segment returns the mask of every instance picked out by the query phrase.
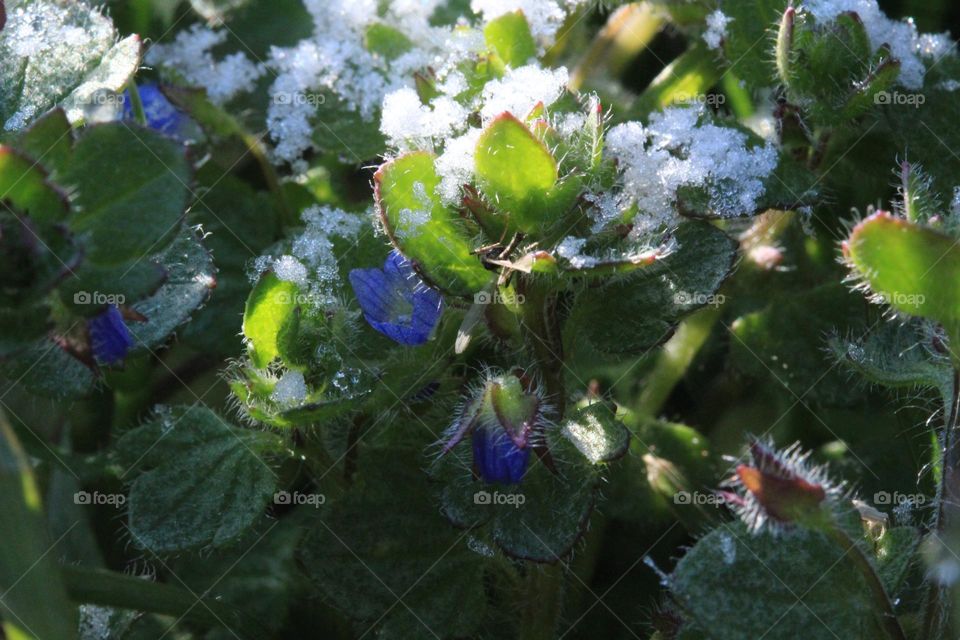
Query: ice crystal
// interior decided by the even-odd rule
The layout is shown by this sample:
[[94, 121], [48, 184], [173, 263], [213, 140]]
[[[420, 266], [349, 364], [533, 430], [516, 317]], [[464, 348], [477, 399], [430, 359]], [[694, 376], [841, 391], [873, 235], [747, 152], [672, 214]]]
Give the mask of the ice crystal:
[[703, 39], [709, 48], [714, 49], [719, 49], [726, 34], [727, 25], [734, 20], [718, 9], [707, 16], [706, 22], [708, 29], [703, 35]]
[[231, 54], [218, 62], [210, 51], [227, 40], [228, 31], [215, 31], [201, 25], [194, 25], [190, 29], [180, 32], [172, 43], [154, 45], [149, 51], [146, 59], [148, 63], [163, 66], [177, 71], [191, 84], [205, 89], [211, 101], [218, 104], [223, 104], [239, 93], [252, 90], [256, 82], [265, 72], [263, 66], [250, 60], [245, 54], [239, 52]]
[[286, 407], [296, 406], [304, 401], [307, 395], [307, 389], [303, 375], [300, 371], [290, 370], [283, 374], [276, 384], [271, 395], [271, 400], [277, 404]]

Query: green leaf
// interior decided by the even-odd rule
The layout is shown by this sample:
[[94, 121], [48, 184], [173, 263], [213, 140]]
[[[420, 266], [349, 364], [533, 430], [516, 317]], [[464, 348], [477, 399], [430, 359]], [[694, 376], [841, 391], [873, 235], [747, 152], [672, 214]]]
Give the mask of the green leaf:
[[482, 133], [477, 143], [475, 158], [475, 167], [479, 185], [488, 199], [507, 215], [514, 226], [524, 231], [533, 231], [552, 221], [546, 218], [550, 193], [558, 179], [558, 166], [552, 155], [543, 143], [535, 138], [532, 132], [511, 114], [505, 113], [495, 119]]
[[950, 334], [960, 325], [960, 248], [953, 238], [930, 228], [914, 224], [881, 211], [860, 222], [853, 230], [844, 246], [844, 254], [858, 274], [877, 296], [895, 309], [908, 315], [932, 319], [944, 324]]
[[63, 171], [69, 164], [72, 156], [74, 140], [70, 123], [62, 109], [57, 108], [48, 112], [35, 121], [30, 127], [21, 134], [15, 146], [21, 151], [38, 162], [55, 176], [57, 172]]
[[15, 207], [39, 223], [48, 223], [59, 222], [66, 219], [69, 208], [67, 196], [49, 182], [46, 174], [39, 164], [11, 148], [0, 145], [0, 200], [8, 200]]
[[280, 355], [280, 338], [298, 318], [298, 306], [295, 301], [300, 290], [295, 283], [281, 280], [271, 271], [263, 274], [247, 300], [243, 318], [243, 332], [250, 343], [249, 352], [254, 365], [259, 368], [265, 368]]
[[65, 640], [76, 637], [77, 621], [77, 609], [70, 602], [59, 574], [55, 541], [51, 541], [45, 526], [40, 492], [29, 461], [5, 416], [0, 412], [0, 506], [4, 519], [4, 542], [0, 547], [0, 611], [3, 621], [3, 630], [9, 638], [37, 640]]
[[845, 365], [873, 383], [894, 388], [928, 387], [938, 390], [946, 398], [950, 397], [952, 384], [953, 370], [947, 355], [935, 353], [932, 335], [925, 334], [919, 320], [903, 324], [886, 322], [858, 340], [847, 341], [836, 337], [830, 340], [831, 351]]
[[750, 536], [742, 522], [721, 526], [704, 537], [680, 560], [669, 579], [669, 586], [697, 627], [710, 632], [710, 638], [717, 640], [769, 637], [782, 638], [798, 637], [811, 640], [834, 640], [838, 638], [879, 638], [885, 635], [878, 623], [881, 613], [875, 606], [861, 572], [854, 570], [842, 547], [821, 534], [797, 527], [779, 538], [766, 532]]
[[[63, 101], [72, 119], [83, 118], [85, 106], [92, 106], [92, 97], [103, 91], [120, 91], [139, 65], [140, 42], [138, 36], [131, 36], [117, 43], [117, 33], [109, 18], [99, 9], [85, 2], [64, 3], [47, 0], [35, 0], [21, 4], [23, 16], [12, 14], [0, 36], [0, 57], [5, 63], [0, 69], [0, 122], [7, 131], [20, 130], [50, 108]], [[22, 55], [17, 41], [23, 30], [32, 28], [29, 20], [45, 22], [45, 29], [34, 35], [39, 41], [29, 48], [29, 55]]]
[[[442, 482], [441, 499], [444, 514], [459, 528], [481, 527], [505, 553], [511, 557], [545, 563], [551, 563], [567, 556], [584, 533], [596, 500], [600, 474], [591, 457], [580, 448], [584, 443], [579, 435], [562, 428], [546, 432], [553, 471], [535, 455], [531, 455], [528, 469], [521, 482], [515, 485], [491, 485], [478, 480], [472, 472], [471, 446], [468, 438], [439, 459], [433, 469], [433, 476]], [[595, 451], [603, 450], [612, 456], [622, 452], [614, 441], [625, 441], [623, 434], [610, 437], [612, 447], [602, 446]]]
[[522, 11], [508, 12], [489, 22], [484, 28], [483, 32], [487, 46], [495, 52], [506, 64], [514, 68], [522, 66], [537, 55], [537, 45], [530, 30], [530, 25]]
[[629, 433], [616, 417], [614, 410], [607, 405], [599, 402], [580, 409], [561, 424], [562, 435], [572, 442], [584, 457], [593, 464], [610, 462], [621, 457], [626, 453], [629, 443]]
[[65, 183], [75, 186], [77, 193], [75, 201], [76, 212], [69, 221], [72, 231], [87, 235], [88, 258], [102, 264], [116, 264], [137, 259], [163, 248], [173, 238], [187, 203], [189, 193], [190, 167], [184, 147], [154, 131], [131, 127], [124, 122], [90, 127], [76, 144], [71, 165], [62, 177]]
[[128, 327], [138, 346], [153, 348], [161, 344], [181, 325], [187, 321], [195, 310], [202, 305], [217, 284], [216, 273], [212, 258], [202, 244], [193, 229], [181, 230], [180, 236], [162, 252], [151, 259], [152, 263], [167, 275], [163, 283], [151, 296], [132, 305], [133, 310], [145, 317], [146, 323], [129, 322]]
[[639, 354], [667, 340], [682, 317], [708, 304], [720, 304], [724, 299], [714, 294], [732, 269], [736, 255], [737, 243], [709, 224], [691, 221], [680, 226], [676, 233], [678, 247], [675, 252], [646, 266], [604, 283], [593, 284], [578, 294], [564, 330], [564, 342], [569, 353], [593, 357], [596, 352], [612, 355]]
[[167, 279], [168, 274], [164, 266], [152, 260], [142, 260], [127, 267], [119, 274], [116, 267], [103, 267], [87, 261], [73, 271], [73, 276], [64, 281], [57, 290], [61, 300], [74, 314], [90, 316], [103, 310], [103, 304], [91, 303], [92, 294], [114, 297], [118, 303], [130, 305], [156, 292]]
[[375, 175], [375, 191], [382, 219], [393, 243], [416, 267], [427, 280], [442, 290], [455, 295], [469, 295], [482, 289], [492, 277], [472, 252], [472, 244], [460, 228], [457, 214], [443, 205], [435, 191], [439, 181], [433, 164], [434, 156], [426, 152], [415, 152], [400, 157], [381, 166]]
[[9, 380], [37, 395], [57, 399], [78, 398], [89, 394], [97, 384], [98, 377], [91, 368], [70, 354], [52, 339], [45, 338], [36, 342], [25, 351], [5, 362], [3, 368], [3, 375]]
[[342, 499], [316, 518], [300, 551], [301, 561], [307, 574], [329, 601], [359, 621], [382, 624], [380, 636], [400, 638], [432, 637], [430, 629], [441, 637], [472, 637], [483, 615], [485, 606], [483, 557], [468, 548], [468, 535], [451, 527], [438, 512], [432, 501], [429, 481], [417, 466], [418, 454], [397, 448], [388, 450], [365, 450], [357, 476], [364, 479]]
[[772, 27], [778, 23], [788, 4], [788, 0], [731, 0], [724, 3], [723, 12], [733, 20], [723, 42], [723, 50], [731, 72], [751, 85], [761, 87], [772, 85], [776, 77], [776, 68], [772, 51], [774, 41]]
[[365, 33], [364, 42], [365, 48], [372, 53], [382, 56], [388, 60], [392, 60], [407, 52], [413, 47], [413, 43], [401, 31], [382, 23], [377, 22], [370, 25]]
[[137, 546], [158, 554], [222, 545], [238, 538], [262, 515], [275, 491], [277, 476], [267, 457], [284, 453], [283, 440], [274, 434], [233, 427], [210, 409], [194, 406], [162, 409], [155, 420], [125, 433], [117, 444], [121, 461], [126, 467], [125, 477], [135, 477], [130, 488], [128, 506], [129, 528]]

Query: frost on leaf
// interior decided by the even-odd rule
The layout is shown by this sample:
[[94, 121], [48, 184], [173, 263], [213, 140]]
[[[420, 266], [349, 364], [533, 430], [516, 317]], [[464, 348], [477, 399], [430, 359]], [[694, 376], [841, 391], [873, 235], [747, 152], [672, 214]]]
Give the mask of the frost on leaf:
[[635, 121], [619, 125], [608, 131], [606, 151], [619, 165], [623, 189], [623, 206], [634, 202], [639, 211], [634, 223], [637, 231], [652, 230], [676, 221], [677, 191], [683, 187], [704, 188], [708, 191], [710, 209], [725, 218], [754, 212], [765, 190], [764, 179], [777, 167], [778, 157], [776, 148], [771, 144], [749, 146], [747, 134], [736, 130], [701, 121], [701, 113], [696, 109], [672, 108], [652, 116], [647, 127]]
[[134, 35], [116, 44], [117, 34], [110, 19], [84, 2], [58, 2], [41, 0], [22, 4], [9, 12], [5, 26], [0, 34], [0, 115], [4, 131], [15, 131], [23, 128], [44, 112], [62, 101], [71, 120], [83, 118], [86, 110], [103, 91], [118, 92], [133, 74], [139, 62], [139, 41]]

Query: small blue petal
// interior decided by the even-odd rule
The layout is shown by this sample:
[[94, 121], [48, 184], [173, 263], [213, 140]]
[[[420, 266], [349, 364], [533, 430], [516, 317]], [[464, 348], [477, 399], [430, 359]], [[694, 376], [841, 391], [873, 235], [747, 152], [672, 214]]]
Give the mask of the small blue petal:
[[[183, 127], [187, 121], [186, 116], [175, 107], [166, 97], [156, 83], [145, 83], [137, 88], [146, 119], [146, 123], [150, 128], [169, 136], [176, 138], [181, 137]], [[123, 119], [127, 121], [135, 121], [135, 117], [132, 102], [129, 91], [125, 91], [123, 105]]]
[[521, 481], [525, 473], [529, 459], [530, 451], [529, 447], [519, 448], [502, 428], [494, 427], [488, 427], [480, 426], [473, 431], [472, 439], [474, 462], [481, 477], [486, 483], [515, 484]]
[[366, 320], [374, 329], [398, 343], [411, 346], [422, 344], [428, 340], [442, 313], [442, 298], [438, 292], [426, 286], [414, 271], [409, 262], [393, 250], [386, 259], [382, 269], [353, 269], [349, 274], [349, 279]]
[[117, 306], [111, 305], [102, 313], [88, 321], [88, 328], [93, 352], [98, 361], [110, 365], [122, 361], [134, 343], [127, 327]]

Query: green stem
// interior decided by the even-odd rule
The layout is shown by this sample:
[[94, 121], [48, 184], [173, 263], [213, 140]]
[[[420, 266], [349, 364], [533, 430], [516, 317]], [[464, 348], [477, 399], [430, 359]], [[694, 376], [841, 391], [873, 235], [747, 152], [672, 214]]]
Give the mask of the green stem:
[[522, 308], [522, 327], [526, 343], [536, 358], [538, 370], [545, 386], [548, 400], [555, 410], [555, 415], [551, 416], [554, 420], [562, 419], [565, 410], [566, 396], [564, 377], [563, 349], [560, 334], [556, 295], [541, 284], [531, 279], [527, 278], [519, 281], [517, 290], [525, 296]]
[[243, 638], [254, 638], [267, 637], [262, 627], [242, 611], [215, 599], [195, 595], [189, 591], [172, 585], [159, 583], [110, 571], [67, 566], [62, 568], [62, 575], [70, 598], [76, 602], [163, 614], [211, 627], [224, 627]]
[[[960, 449], [957, 445], [956, 434], [960, 420], [960, 370], [955, 369], [954, 373], [950, 400], [951, 404], [946, 409], [947, 416], [944, 427], [943, 445], [940, 461], [940, 484], [933, 530], [935, 536], [942, 536], [949, 523], [955, 525], [958, 519], [955, 505], [959, 504], [960, 496], [956, 495], [958, 484], [957, 475], [960, 470]], [[935, 638], [940, 636], [940, 621], [944, 618], [941, 614], [942, 600], [942, 587], [934, 580], [930, 580], [927, 591], [922, 633], [921, 638]], [[957, 344], [951, 339], [951, 344]]]
[[828, 535], [843, 547], [845, 551], [853, 560], [855, 566], [866, 582], [872, 596], [881, 613], [881, 624], [889, 640], [906, 640], [906, 636], [897, 618], [886, 590], [873, 565], [867, 557], [862, 548], [841, 528], [834, 524], [827, 529]]
[[720, 316], [719, 306], [703, 308], [685, 319], [658, 355], [653, 369], [647, 379], [636, 408], [641, 415], [653, 417], [660, 411], [673, 389], [680, 380], [707, 339]]
[[521, 603], [523, 613], [521, 619], [519, 640], [555, 640], [563, 594], [563, 565], [559, 562], [547, 565], [528, 564], [528, 570], [523, 582], [523, 591]]
[[147, 121], [142, 101], [135, 81], [132, 78], [127, 84], [127, 88], [132, 104], [132, 111], [136, 122], [143, 126], [147, 126]]

